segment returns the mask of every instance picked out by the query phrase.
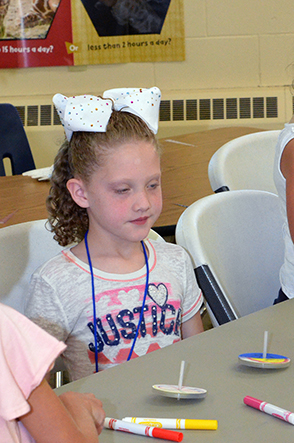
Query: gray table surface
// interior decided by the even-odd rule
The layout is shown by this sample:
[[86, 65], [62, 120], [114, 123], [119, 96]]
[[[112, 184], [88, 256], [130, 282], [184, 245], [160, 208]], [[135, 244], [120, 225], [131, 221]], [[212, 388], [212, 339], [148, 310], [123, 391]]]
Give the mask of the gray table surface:
[[[55, 391], [59, 393], [69, 390], [84, 392], [92, 392], [102, 400], [107, 416], [120, 419], [127, 416], [185, 418], [218, 419], [218, 431], [183, 430], [184, 442], [219, 442], [223, 443], [262, 442], [272, 443], [281, 440], [288, 443], [294, 440], [294, 426], [243, 404], [243, 398], [248, 395], [294, 412], [294, 299], [281, 304], [266, 309], [205, 332], [199, 335], [102, 372], [63, 386]], [[247, 367], [240, 364], [237, 356], [242, 353], [263, 351], [264, 331], [269, 331], [268, 352], [286, 355], [293, 361], [288, 368], [277, 370], [269, 369], [265, 370]], [[186, 361], [183, 385], [194, 386], [207, 389], [207, 396], [200, 400], [178, 400], [160, 396], [152, 389], [152, 385], [161, 383], [178, 384], [181, 360]], [[104, 429], [100, 437], [102, 443], [146, 442], [146, 437]]]

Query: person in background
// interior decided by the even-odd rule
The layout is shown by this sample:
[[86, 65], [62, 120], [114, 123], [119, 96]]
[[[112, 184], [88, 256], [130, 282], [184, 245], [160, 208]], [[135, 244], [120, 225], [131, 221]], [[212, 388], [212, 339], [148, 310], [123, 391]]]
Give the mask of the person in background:
[[28, 443], [32, 442], [41, 443], [98, 443], [98, 436], [102, 430], [105, 416], [101, 401], [95, 398], [94, 394], [83, 394], [71, 392], [67, 392], [58, 397], [44, 378], [58, 356], [65, 348], [64, 343], [58, 341], [14, 309], [0, 303], [0, 366], [1, 370], [0, 383], [0, 440], [4, 443]]
[[67, 139], [57, 155], [51, 179], [52, 186], [48, 200], [49, 220], [56, 239], [61, 246], [70, 246], [37, 270], [32, 277], [26, 315], [44, 329], [68, 345], [64, 353], [64, 361], [71, 379], [77, 379], [93, 373], [102, 370], [169, 345], [203, 331], [200, 308], [204, 300], [195, 278], [191, 260], [186, 251], [177, 245], [147, 238], [151, 228], [159, 216], [162, 208], [161, 177], [159, 147], [155, 135], [157, 131], [160, 100], [161, 95], [159, 89], [155, 87], [150, 89], [128, 88], [108, 90], [100, 97], [86, 95], [67, 98], [60, 94], [56, 95], [53, 100], [65, 129]]
[[274, 164], [274, 179], [280, 201], [284, 219], [283, 234], [285, 245], [285, 255], [284, 262], [280, 271], [280, 278], [281, 288], [277, 297], [274, 302], [274, 304], [287, 300], [294, 297], [294, 209], [294, 115], [290, 122], [286, 124], [279, 136], [276, 148]]

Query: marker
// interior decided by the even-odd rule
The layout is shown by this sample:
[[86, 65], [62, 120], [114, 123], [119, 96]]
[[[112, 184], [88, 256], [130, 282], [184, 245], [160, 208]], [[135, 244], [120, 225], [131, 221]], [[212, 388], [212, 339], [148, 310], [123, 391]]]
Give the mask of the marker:
[[195, 419], [183, 419], [161, 418], [154, 418], [132, 417], [126, 417], [121, 420], [123, 421], [149, 426], [168, 429], [178, 429], [211, 430], [215, 430], [218, 428], [218, 424], [217, 420]]
[[104, 427], [114, 430], [120, 431], [157, 438], [179, 442], [183, 441], [183, 433], [164, 429], [160, 429], [156, 427], [147, 426], [138, 424], [124, 422], [124, 421], [106, 417], [104, 423]]
[[244, 403], [247, 405], [273, 416], [294, 425], [294, 413], [268, 403], [264, 401], [261, 401], [252, 397], [248, 396], [247, 395], [244, 399]]

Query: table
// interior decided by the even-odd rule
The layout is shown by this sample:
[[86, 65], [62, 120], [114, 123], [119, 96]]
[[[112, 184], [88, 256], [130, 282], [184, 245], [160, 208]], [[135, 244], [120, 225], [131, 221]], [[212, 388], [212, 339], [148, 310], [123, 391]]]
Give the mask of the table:
[[[154, 227], [164, 227], [166, 233], [169, 226], [172, 232], [181, 214], [188, 205], [212, 192], [208, 177], [208, 164], [211, 157], [218, 148], [231, 139], [250, 133], [260, 131], [260, 129], [244, 127], [229, 127], [216, 129], [160, 139], [160, 143], [163, 150], [162, 163], [163, 210]], [[45, 202], [50, 186], [49, 182], [39, 182], [29, 177], [16, 176], [0, 177], [0, 198], [1, 202], [0, 209], [0, 220], [15, 211], [14, 215], [4, 224], [0, 224], [0, 227], [18, 223], [47, 217]]]
[[[218, 431], [198, 431], [184, 430], [184, 443], [193, 443], [200, 441], [204, 443], [252, 443], [282, 441], [289, 442], [293, 441], [294, 426], [243, 404], [243, 398], [247, 395], [263, 400], [294, 412], [294, 322], [294, 299], [262, 310], [149, 354], [66, 385], [55, 391], [59, 394], [68, 390], [83, 392], [92, 392], [101, 399], [107, 416], [119, 419], [127, 416], [218, 419]], [[264, 370], [242, 366], [238, 361], [238, 354], [249, 352], [263, 352], [263, 338], [265, 330], [269, 331], [269, 341], [268, 352], [277, 353], [291, 357], [292, 363], [288, 368], [280, 370], [268, 369]], [[205, 388], [208, 392], [206, 398], [199, 400], [178, 400], [159, 396], [151, 390], [153, 384], [164, 383], [177, 384], [182, 359], [186, 362], [184, 385]], [[119, 431], [103, 430], [99, 441], [106, 443], [118, 443], [147, 442], [146, 437], [131, 435]]]
[[47, 218], [47, 213], [45, 201], [48, 194], [50, 185], [48, 181], [39, 182], [29, 177], [18, 175], [10, 176], [0, 177], [0, 218], [1, 220], [12, 214], [13, 214], [4, 224], [0, 224], [0, 228], [14, 224], [40, 219]]

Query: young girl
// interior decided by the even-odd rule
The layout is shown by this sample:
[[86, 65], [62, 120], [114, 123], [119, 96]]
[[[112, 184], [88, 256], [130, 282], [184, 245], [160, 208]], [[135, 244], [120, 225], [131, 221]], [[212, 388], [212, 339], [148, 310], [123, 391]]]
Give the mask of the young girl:
[[75, 244], [37, 270], [32, 279], [26, 314], [34, 321], [67, 345], [64, 355], [66, 365], [72, 380], [112, 366], [163, 347], [200, 332], [203, 328], [199, 310], [203, 301], [201, 293], [197, 285], [189, 256], [181, 247], [162, 241], [147, 239], [150, 229], [160, 214], [162, 206], [160, 161], [158, 144], [155, 137], [157, 131], [160, 94], [159, 88], [143, 89], [132, 89], [107, 90], [102, 98], [87, 95], [67, 98], [58, 94], [53, 99], [65, 129], [67, 140], [61, 148], [55, 161], [50, 195], [48, 200], [49, 220], [56, 239], [63, 246]]
[[68, 392], [58, 397], [50, 387], [44, 378], [57, 357], [64, 349], [65, 345], [48, 334], [18, 312], [0, 303], [0, 365], [1, 369], [0, 386], [0, 440], [4, 443], [27, 443], [31, 442], [42, 443], [56, 442], [61, 443], [98, 443], [98, 435], [102, 430], [105, 416], [101, 402], [91, 394], [84, 394]]

